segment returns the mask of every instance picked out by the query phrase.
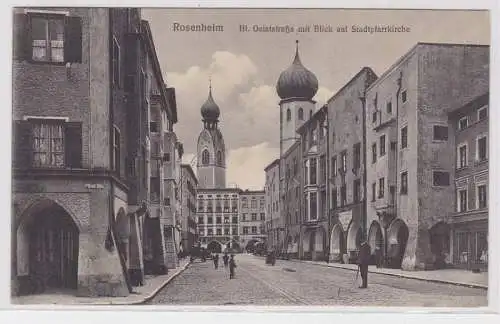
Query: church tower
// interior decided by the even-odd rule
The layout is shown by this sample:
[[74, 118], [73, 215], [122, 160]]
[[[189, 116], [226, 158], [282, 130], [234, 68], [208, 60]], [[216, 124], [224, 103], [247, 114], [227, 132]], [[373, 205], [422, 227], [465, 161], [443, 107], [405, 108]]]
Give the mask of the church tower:
[[318, 90], [318, 81], [315, 75], [302, 65], [299, 55], [298, 44], [299, 43], [297, 39], [295, 56], [292, 65], [280, 74], [276, 87], [277, 93], [280, 98], [280, 157], [297, 141], [296, 129], [313, 115], [316, 102], [312, 100]]
[[222, 134], [218, 126], [218, 119], [220, 115], [220, 110], [218, 106], [215, 102], [212, 96], [212, 87], [210, 82], [208, 98], [201, 108], [201, 112], [203, 124], [203, 129], [198, 137], [197, 148], [197, 174], [199, 182], [199, 187], [205, 189], [226, 188], [226, 153], [225, 146]]

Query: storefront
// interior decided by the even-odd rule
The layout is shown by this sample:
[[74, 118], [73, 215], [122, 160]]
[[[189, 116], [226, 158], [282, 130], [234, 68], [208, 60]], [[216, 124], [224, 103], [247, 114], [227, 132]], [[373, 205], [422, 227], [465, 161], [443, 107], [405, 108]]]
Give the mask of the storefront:
[[476, 269], [487, 270], [488, 264], [488, 226], [487, 219], [483, 221], [473, 222], [461, 224], [454, 224], [452, 238], [453, 242], [452, 247], [452, 258], [453, 266], [465, 269], [472, 270]]

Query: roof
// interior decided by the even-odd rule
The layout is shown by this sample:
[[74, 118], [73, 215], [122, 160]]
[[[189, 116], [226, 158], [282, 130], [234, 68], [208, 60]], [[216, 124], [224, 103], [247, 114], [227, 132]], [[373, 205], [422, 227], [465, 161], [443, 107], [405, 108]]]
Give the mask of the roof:
[[242, 190], [239, 188], [231, 188], [227, 187], [229, 188], [198, 188], [198, 193], [212, 193], [217, 194], [218, 192], [222, 193], [224, 192], [228, 192], [241, 193]]
[[[342, 87], [330, 98], [328, 99], [326, 104], [328, 104], [332, 101], [336, 99], [342, 92], [364, 73], [374, 76], [375, 80], [377, 79], [377, 76], [375, 72], [369, 67], [364, 67], [355, 75]], [[367, 88], [371, 86], [368, 84]]]
[[191, 166], [192, 165], [186, 164], [181, 164], [181, 168], [183, 168], [187, 170], [187, 171], [194, 180], [196, 183], [197, 184], [198, 184], [198, 180]]
[[464, 105], [457, 107], [451, 111], [450, 111], [448, 115], [450, 119], [452, 119], [456, 117], [463, 112], [466, 111], [473, 109], [477, 109], [489, 103], [489, 91], [481, 95], [477, 96]]
[[263, 194], [266, 192], [263, 190], [252, 190], [247, 189], [243, 190], [240, 194], [241, 195], [248, 195], [257, 194], [261, 195], [259, 194]]
[[278, 164], [279, 164], [280, 159], [278, 158], [274, 160], [264, 168], [264, 172], [265, 170], [266, 172], [274, 166]]
[[173, 104], [169, 101], [173, 98], [175, 101], [175, 91], [173, 97], [172, 96], [171, 92], [167, 93], [166, 83], [163, 78], [161, 69], [155, 47], [149, 23], [147, 20], [141, 20], [141, 35], [145, 42], [146, 43], [146, 47], [152, 59], [151, 62], [153, 67], [153, 71], [158, 82], [158, 86], [160, 93], [161, 99], [163, 104], [170, 109], [167, 109], [171, 115], [172, 123], [177, 123], [177, 109], [176, 104]]
[[381, 82], [400, 65], [408, 59], [414, 54], [415, 54], [418, 47], [423, 46], [431, 46], [450, 47], [454, 46], [475, 47], [489, 47], [489, 45], [473, 44], [446, 43], [437, 43], [423, 42], [419, 42], [412, 47], [404, 54], [393, 64], [376, 80], [366, 89], [369, 90], [377, 85]]
[[287, 159], [290, 154], [294, 152], [299, 146], [300, 148], [300, 143], [301, 143], [300, 139], [293, 144], [283, 153], [282, 157], [283, 159]]

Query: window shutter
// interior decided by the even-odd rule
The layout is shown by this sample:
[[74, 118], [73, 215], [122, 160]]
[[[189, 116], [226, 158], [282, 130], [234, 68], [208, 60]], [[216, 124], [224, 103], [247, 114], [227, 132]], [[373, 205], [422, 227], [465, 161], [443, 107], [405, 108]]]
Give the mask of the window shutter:
[[72, 168], [82, 168], [82, 122], [69, 122], [65, 124], [65, 166]]
[[74, 17], [66, 16], [65, 19], [65, 29], [64, 50], [65, 62], [76, 63], [82, 63], [82, 26], [80, 17]]
[[32, 142], [33, 136], [32, 129], [32, 125], [29, 121], [19, 120], [15, 120], [13, 126], [13, 132], [14, 136], [13, 145], [13, 168], [30, 168], [32, 160]]
[[31, 36], [29, 22], [27, 14], [14, 14], [13, 23], [13, 60], [25, 60], [30, 58], [31, 40]]

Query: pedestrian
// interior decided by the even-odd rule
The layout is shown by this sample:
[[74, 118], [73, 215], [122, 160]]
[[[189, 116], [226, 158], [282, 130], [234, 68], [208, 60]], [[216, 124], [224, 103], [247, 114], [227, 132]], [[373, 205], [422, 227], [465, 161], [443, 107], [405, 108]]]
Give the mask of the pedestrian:
[[235, 262], [234, 255], [233, 253], [230, 258], [229, 263], [230, 277], [228, 278], [233, 279], [235, 276], [235, 272], [234, 272], [236, 267], [237, 267]]
[[216, 254], [213, 256], [213, 260], [215, 269], [218, 269], [218, 266], [219, 256], [220, 255]]
[[368, 266], [370, 259], [371, 253], [371, 249], [369, 245], [365, 240], [361, 244], [358, 256], [358, 265], [362, 279], [362, 285], [358, 288], [367, 288], [368, 280]]
[[229, 260], [229, 256], [228, 256], [227, 252], [226, 252], [223, 257], [223, 259], [224, 267], [227, 268]]

